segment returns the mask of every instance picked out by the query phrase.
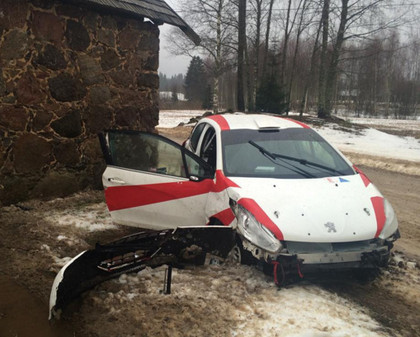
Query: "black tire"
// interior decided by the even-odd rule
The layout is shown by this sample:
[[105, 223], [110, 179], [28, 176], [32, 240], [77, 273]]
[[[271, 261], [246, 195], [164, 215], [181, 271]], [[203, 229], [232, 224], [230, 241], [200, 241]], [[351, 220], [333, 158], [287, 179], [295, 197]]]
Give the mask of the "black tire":
[[252, 253], [248, 251], [243, 248], [242, 239], [238, 237], [237, 237], [235, 246], [234, 246], [229, 254], [231, 260], [240, 264], [248, 265], [252, 265], [256, 264], [257, 260], [252, 254]]

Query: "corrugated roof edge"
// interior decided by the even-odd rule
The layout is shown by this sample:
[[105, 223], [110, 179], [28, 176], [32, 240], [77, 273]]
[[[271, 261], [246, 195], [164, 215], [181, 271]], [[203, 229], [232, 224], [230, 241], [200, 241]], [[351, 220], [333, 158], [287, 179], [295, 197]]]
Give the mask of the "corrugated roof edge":
[[[199, 36], [166, 2], [162, 0], [157, 1], [163, 4], [162, 9], [166, 9], [165, 13], [149, 9], [140, 5], [148, 3], [148, 1], [137, 0], [138, 4], [134, 4], [133, 1], [128, 2], [116, 0], [61, 0], [64, 2], [70, 2], [76, 4], [110, 9], [114, 12], [143, 18], [145, 17], [150, 19], [157, 24], [166, 23], [180, 28], [190, 39], [195, 45], [200, 45], [201, 39]], [[167, 14], [167, 10], [171, 12], [171, 16]]]

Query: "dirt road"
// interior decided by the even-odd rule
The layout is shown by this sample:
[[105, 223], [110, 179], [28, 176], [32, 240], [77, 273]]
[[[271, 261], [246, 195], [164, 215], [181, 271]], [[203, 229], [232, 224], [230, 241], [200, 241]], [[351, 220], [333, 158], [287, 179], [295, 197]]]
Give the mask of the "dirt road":
[[389, 268], [383, 272], [383, 275], [372, 283], [364, 284], [353, 283], [350, 287], [347, 283], [330, 285], [328, 289], [336, 292], [340, 295], [358, 303], [367, 308], [372, 316], [386, 326], [392, 327], [398, 332], [405, 336], [420, 336], [420, 208], [420, 177], [407, 175], [361, 166], [362, 169], [372, 181], [392, 204], [397, 214], [402, 237], [396, 243], [394, 249], [395, 256]]

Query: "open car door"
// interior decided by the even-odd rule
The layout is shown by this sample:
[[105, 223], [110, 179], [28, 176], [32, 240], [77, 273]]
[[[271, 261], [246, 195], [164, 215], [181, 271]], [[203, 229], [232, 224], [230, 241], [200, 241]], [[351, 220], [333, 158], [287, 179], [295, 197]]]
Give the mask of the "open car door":
[[204, 226], [207, 221], [205, 213], [205, 208], [209, 192], [213, 183], [214, 171], [208, 164], [191, 152], [174, 142], [159, 135], [136, 131], [116, 131], [112, 130], [99, 135], [107, 166], [102, 178], [105, 191], [106, 202], [112, 218], [115, 223], [154, 230], [174, 228], [182, 226]]

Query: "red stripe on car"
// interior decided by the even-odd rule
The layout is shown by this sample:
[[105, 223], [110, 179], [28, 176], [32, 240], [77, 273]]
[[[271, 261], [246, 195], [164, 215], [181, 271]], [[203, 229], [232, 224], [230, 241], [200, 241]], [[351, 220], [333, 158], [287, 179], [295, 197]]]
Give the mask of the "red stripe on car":
[[309, 129], [310, 129], [310, 127], [304, 123], [290, 118], [286, 118], [280, 117], [282, 118], [289, 121], [293, 122], [299, 125], [304, 128]]
[[281, 240], [285, 240], [282, 233], [278, 227], [262, 209], [253, 199], [245, 198], [243, 198], [238, 201], [238, 204], [242, 205], [245, 208], [251, 213], [252, 213], [258, 222], [259, 222], [273, 233], [277, 239]]
[[378, 237], [381, 232], [382, 231], [386, 221], [386, 217], [384, 207], [384, 199], [381, 197], [372, 197], [371, 200], [374, 210], [376, 218], [377, 226], [377, 230], [375, 236], [376, 237]]
[[105, 195], [109, 211], [113, 211], [141, 206], [178, 199], [196, 196], [203, 194], [208, 193], [214, 184], [211, 179], [207, 179], [200, 182], [186, 181], [182, 182], [160, 183], [156, 184], [140, 185], [122, 186], [108, 187], [105, 191]]
[[364, 172], [354, 165], [353, 166], [354, 170], [358, 173], [362, 180], [366, 188], [371, 182], [368, 177], [364, 174]]
[[216, 180], [215, 184], [212, 189], [212, 192], [216, 192], [217, 193], [222, 191], [228, 188], [229, 187], [239, 187], [238, 185], [231, 180], [225, 176], [221, 170], [217, 170], [216, 173]]
[[216, 122], [219, 126], [221, 130], [221, 131], [230, 130], [230, 127], [227, 121], [223, 116], [219, 115], [212, 115], [214, 116], [209, 116], [208, 118]]
[[235, 218], [235, 216], [230, 207], [212, 216], [211, 217], [211, 218], [215, 218], [217, 219], [226, 226], [232, 223], [232, 222]]

